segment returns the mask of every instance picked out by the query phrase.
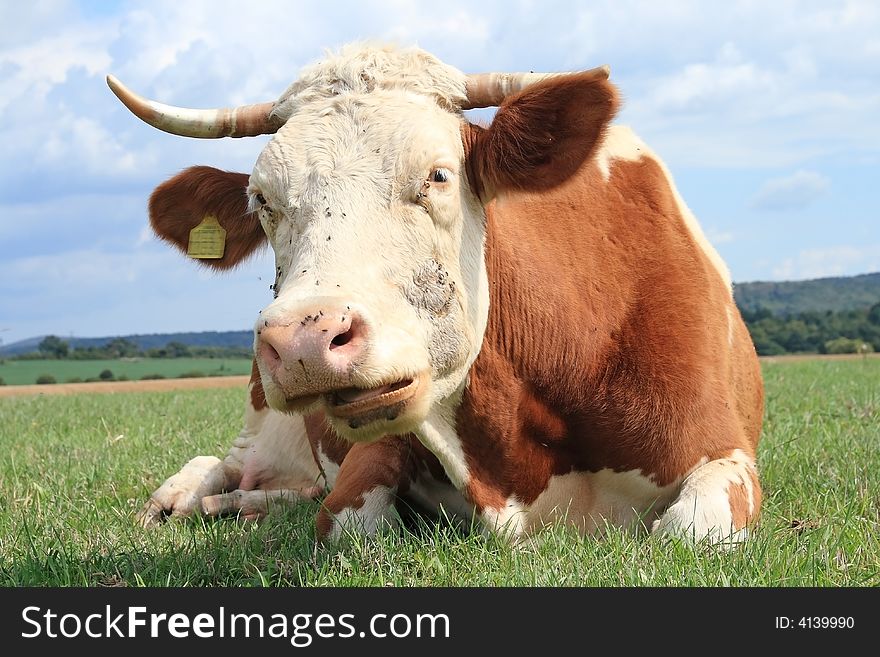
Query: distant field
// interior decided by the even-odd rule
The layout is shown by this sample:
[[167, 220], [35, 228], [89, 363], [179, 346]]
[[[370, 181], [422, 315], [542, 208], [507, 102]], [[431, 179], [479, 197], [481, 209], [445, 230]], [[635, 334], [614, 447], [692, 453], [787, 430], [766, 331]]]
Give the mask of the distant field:
[[429, 520], [411, 530], [386, 530], [376, 537], [341, 547], [314, 550], [316, 502], [306, 502], [256, 525], [224, 521], [172, 521], [150, 532], [135, 525], [134, 514], [159, 484], [196, 454], [223, 455], [242, 426], [246, 388], [58, 396], [46, 394], [0, 399], [0, 479], [7, 504], [0, 505], [0, 586], [752, 586], [880, 586], [880, 359], [763, 363], [767, 393], [766, 422], [758, 456], [764, 492], [763, 516], [750, 541], [731, 551], [704, 549], [611, 529], [603, 540], [579, 537], [560, 527], [548, 529], [527, 545], [513, 549], [492, 537], [459, 532]]
[[103, 370], [110, 370], [115, 378], [126, 377], [132, 380], [140, 379], [144, 376], [158, 374], [170, 378], [177, 377], [183, 374], [198, 372], [206, 376], [244, 375], [250, 373], [252, 363], [251, 359], [218, 358], [214, 359], [202, 358], [158, 359], [139, 358], [133, 359], [98, 360], [10, 360], [0, 363], [0, 376], [7, 385], [21, 385], [34, 384], [40, 375], [52, 375], [58, 383], [63, 383], [75, 378], [83, 380], [90, 378], [97, 378]]

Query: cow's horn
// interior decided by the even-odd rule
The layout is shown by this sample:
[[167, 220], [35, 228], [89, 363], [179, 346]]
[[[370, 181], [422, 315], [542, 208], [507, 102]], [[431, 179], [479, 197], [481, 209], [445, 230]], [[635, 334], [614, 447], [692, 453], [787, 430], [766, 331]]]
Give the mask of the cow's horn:
[[243, 137], [275, 133], [281, 126], [284, 121], [272, 117], [271, 112], [275, 104], [271, 102], [230, 108], [214, 109], [192, 109], [175, 107], [146, 99], [130, 90], [112, 75], [107, 75], [107, 82], [111, 90], [130, 111], [145, 122], [161, 130], [177, 135], [200, 138]]
[[[505, 98], [518, 92], [533, 84], [552, 77], [570, 75], [570, 73], [533, 73], [493, 73], [471, 74], [467, 76], [467, 101], [462, 105], [462, 109], [470, 109], [497, 106], [501, 104]], [[597, 80], [606, 79], [610, 76], [610, 68], [607, 64], [583, 72], [584, 75], [591, 76]]]

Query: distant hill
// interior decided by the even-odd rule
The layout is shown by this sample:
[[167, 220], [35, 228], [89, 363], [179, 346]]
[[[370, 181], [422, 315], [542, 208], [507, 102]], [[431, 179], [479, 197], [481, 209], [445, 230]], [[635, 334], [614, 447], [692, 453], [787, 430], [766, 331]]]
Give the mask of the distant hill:
[[[251, 348], [253, 344], [253, 331], [249, 330], [220, 332], [214, 331], [155, 334], [142, 334], [88, 338], [58, 336], [73, 348], [102, 347], [117, 337], [121, 337], [137, 345], [140, 349], [144, 350], [163, 347], [170, 342], [177, 342], [191, 346], [208, 347], [228, 347]], [[39, 344], [45, 336], [40, 336], [16, 342], [0, 347], [0, 356], [12, 356], [37, 350]]]
[[776, 316], [787, 315], [810, 311], [832, 311], [836, 312], [869, 308], [880, 301], [880, 272], [849, 277], [835, 277], [801, 281], [738, 283], [734, 285], [734, 295], [738, 306], [743, 310], [753, 311], [761, 307], [768, 309]]

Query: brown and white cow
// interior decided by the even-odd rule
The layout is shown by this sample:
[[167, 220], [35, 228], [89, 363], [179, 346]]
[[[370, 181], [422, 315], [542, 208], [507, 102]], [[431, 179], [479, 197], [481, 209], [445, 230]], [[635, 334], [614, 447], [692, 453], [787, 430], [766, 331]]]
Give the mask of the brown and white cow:
[[[147, 525], [168, 514], [239, 512], [249, 517], [265, 514], [270, 499], [299, 500], [329, 491], [318, 519], [318, 537], [333, 536], [348, 528], [369, 533], [393, 518], [394, 501], [403, 495], [421, 506], [479, 519], [488, 530], [519, 538], [560, 519], [590, 534], [607, 524], [713, 541], [738, 540], [759, 513], [761, 495], [754, 459], [762, 422], [763, 388], [755, 350], [732, 298], [730, 274], [680, 197], [664, 164], [629, 128], [611, 124], [620, 102], [605, 69], [556, 76], [468, 76], [420, 50], [355, 44], [305, 69], [277, 102], [229, 110], [183, 110], [144, 100], [108, 78], [123, 102], [148, 123], [177, 134], [210, 137], [274, 133], [249, 175], [195, 166], [158, 186], [150, 200], [150, 222], [159, 236], [185, 251], [191, 229], [212, 214], [228, 232], [225, 255], [205, 263], [217, 269], [231, 268], [268, 241], [276, 257], [275, 297], [255, 323], [255, 365], [245, 426], [225, 460], [195, 458], [156, 491], [140, 516]], [[496, 104], [500, 107], [488, 128], [468, 123], [461, 109]]]

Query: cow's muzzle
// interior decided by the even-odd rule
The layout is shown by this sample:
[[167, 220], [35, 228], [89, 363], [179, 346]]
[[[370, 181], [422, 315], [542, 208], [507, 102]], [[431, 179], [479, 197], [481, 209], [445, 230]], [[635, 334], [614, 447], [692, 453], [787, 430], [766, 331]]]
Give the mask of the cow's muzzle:
[[292, 313], [287, 310], [284, 321], [265, 319], [257, 327], [256, 355], [261, 373], [271, 381], [263, 380], [268, 403], [279, 411], [304, 412], [321, 402], [329, 418], [337, 428], [356, 430], [377, 423], [389, 424], [389, 433], [396, 420], [405, 414], [421, 390], [423, 377], [415, 373], [387, 376], [378, 375], [369, 363], [372, 332], [369, 322], [352, 305], [329, 299], [319, 299]]

